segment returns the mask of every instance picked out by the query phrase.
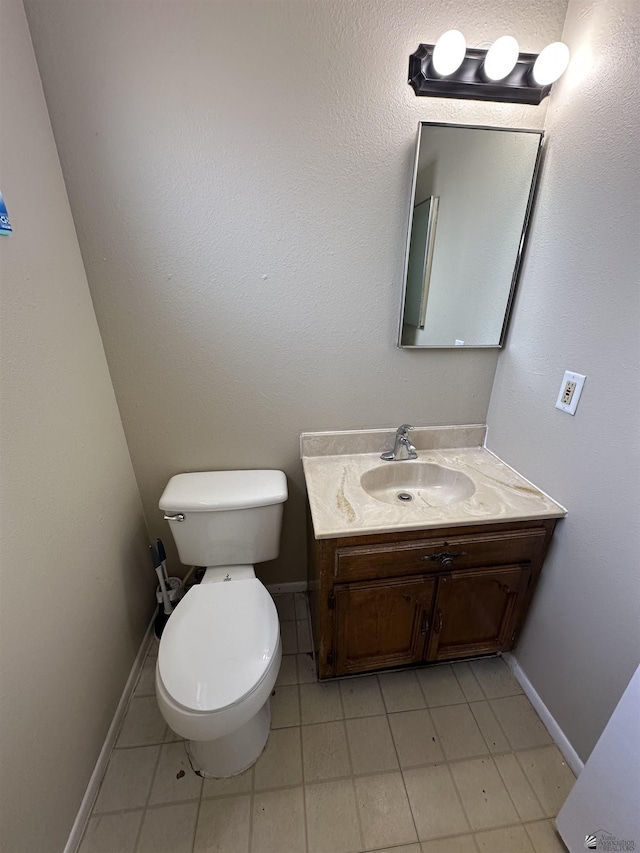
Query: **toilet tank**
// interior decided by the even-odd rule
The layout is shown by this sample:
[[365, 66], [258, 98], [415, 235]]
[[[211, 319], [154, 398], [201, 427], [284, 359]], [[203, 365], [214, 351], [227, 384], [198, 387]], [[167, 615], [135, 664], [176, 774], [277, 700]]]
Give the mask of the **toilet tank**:
[[158, 503], [169, 523], [181, 562], [186, 565], [213, 566], [252, 564], [273, 559], [278, 557], [283, 505], [288, 496], [286, 476], [282, 471], [266, 470], [249, 470], [245, 471], [215, 471], [178, 474], [171, 478]]

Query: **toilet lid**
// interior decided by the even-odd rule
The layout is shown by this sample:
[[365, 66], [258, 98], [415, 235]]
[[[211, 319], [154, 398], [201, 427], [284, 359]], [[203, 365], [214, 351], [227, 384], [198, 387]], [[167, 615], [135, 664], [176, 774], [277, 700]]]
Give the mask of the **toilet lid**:
[[255, 688], [265, 675], [276, 652], [279, 638], [279, 624], [275, 604], [264, 586], [255, 578], [193, 586], [180, 603], [165, 626], [158, 654], [159, 673], [165, 688], [176, 702], [189, 709], [200, 711], [219, 710], [236, 703]]

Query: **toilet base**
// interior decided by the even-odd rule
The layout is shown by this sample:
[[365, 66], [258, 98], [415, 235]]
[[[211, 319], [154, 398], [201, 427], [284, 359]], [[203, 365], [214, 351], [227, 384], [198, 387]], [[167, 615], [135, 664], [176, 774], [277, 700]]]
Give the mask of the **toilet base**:
[[262, 707], [259, 712], [240, 728], [225, 736], [209, 741], [188, 741], [187, 748], [193, 768], [201, 775], [208, 778], [224, 778], [238, 775], [253, 765], [261, 755], [266, 745], [270, 729], [270, 699]]

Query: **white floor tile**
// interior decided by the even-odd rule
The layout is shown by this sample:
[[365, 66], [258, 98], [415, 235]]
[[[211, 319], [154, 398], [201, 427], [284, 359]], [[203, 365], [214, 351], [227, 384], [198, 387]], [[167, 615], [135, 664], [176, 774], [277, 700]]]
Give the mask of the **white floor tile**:
[[298, 685], [286, 686], [276, 687], [273, 692], [270, 700], [271, 714], [271, 728], [273, 729], [291, 726], [296, 726], [300, 724], [300, 711]]
[[417, 670], [417, 677], [421, 687], [428, 707], [435, 707], [463, 703], [467, 700], [450, 665], [439, 665]]
[[146, 803], [160, 749], [158, 746], [140, 748], [113, 750], [94, 809], [95, 813], [143, 807]]
[[551, 737], [525, 695], [519, 695], [491, 700], [490, 705], [513, 750], [522, 750], [552, 743]]
[[134, 692], [134, 696], [155, 696], [155, 688], [156, 656], [147, 656], [142, 669]]
[[444, 765], [435, 765], [430, 767], [405, 770], [403, 774], [413, 815], [420, 840], [429, 840], [444, 836], [468, 833], [470, 828], [465, 816], [448, 767]]
[[79, 849], [79, 853], [133, 853], [143, 814], [141, 810], [93, 817], [89, 820], [82, 843]]
[[332, 779], [349, 775], [351, 771], [344, 725], [342, 721], [303, 726], [302, 729], [304, 780], [310, 782]]
[[335, 682], [318, 682], [300, 685], [301, 721], [303, 725], [342, 719], [343, 715], [339, 684]]
[[418, 840], [401, 773], [391, 773], [382, 775], [357, 777], [355, 781], [357, 806], [359, 810], [364, 837], [365, 849], [370, 849], [384, 845], [389, 846], [412, 843]]
[[414, 670], [406, 670], [401, 672], [385, 673], [378, 676], [383, 695], [385, 705], [388, 713], [399, 711], [413, 710], [427, 707]]
[[198, 810], [198, 802], [164, 806], [147, 809], [136, 853], [192, 853]]
[[254, 798], [252, 818], [253, 826], [251, 853], [305, 853], [306, 848], [303, 788], [294, 788], [256, 794]]
[[160, 758], [156, 771], [149, 800], [150, 804], [170, 803], [200, 798], [202, 787], [202, 777], [198, 776], [192, 769], [187, 755], [184, 742], [165, 744], [161, 749]]
[[442, 761], [444, 757], [438, 738], [428, 711], [426, 709], [389, 714], [389, 721], [401, 768], [407, 768]]
[[360, 834], [353, 784], [350, 779], [331, 782], [325, 782], [308, 785], [305, 790], [308, 843], [309, 853], [357, 853], [363, 849]]
[[164, 742], [167, 726], [165, 721], [160, 712], [155, 695], [143, 697], [134, 697], [131, 701], [116, 743], [117, 748], [158, 744]]
[[481, 830], [519, 822], [519, 817], [493, 761], [489, 756], [468, 761], [457, 762], [450, 765], [450, 769], [472, 829]]
[[196, 831], [193, 853], [248, 853], [249, 849], [250, 817], [250, 796], [237, 796], [201, 801]]
[[386, 714], [380, 716], [349, 719], [345, 722], [354, 775], [395, 770], [399, 769], [398, 760]]
[[386, 711], [377, 677], [373, 675], [347, 679], [340, 681], [340, 687], [345, 717], [350, 718], [380, 715]]
[[254, 787], [255, 791], [284, 787], [292, 787], [302, 783], [302, 768], [301, 737], [299, 727], [277, 729], [271, 732], [265, 749], [255, 765]]
[[470, 666], [486, 697], [492, 699], [522, 694], [523, 690], [510, 671], [501, 657], [492, 657], [469, 662]]

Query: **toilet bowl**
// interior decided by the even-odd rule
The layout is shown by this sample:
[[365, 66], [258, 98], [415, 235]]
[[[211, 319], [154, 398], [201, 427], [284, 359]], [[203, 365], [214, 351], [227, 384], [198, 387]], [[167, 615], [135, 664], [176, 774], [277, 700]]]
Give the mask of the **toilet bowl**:
[[[224, 777], [240, 774], [257, 760], [266, 745], [270, 727], [270, 698], [280, 667], [282, 652], [278, 616], [272, 597], [255, 575], [253, 565], [240, 559], [271, 559], [277, 555], [282, 505], [286, 497], [286, 479], [281, 471], [208, 472], [172, 478], [159, 504], [171, 524], [181, 559], [186, 551], [207, 567], [203, 581], [189, 590], [166, 624], [159, 647], [156, 669], [156, 696], [161, 713], [171, 729], [188, 741], [187, 747], [194, 769], [203, 776]], [[222, 564], [216, 557], [220, 554], [237, 558], [237, 563]], [[177, 478], [179, 488], [171, 488]]]
[[257, 760], [266, 743], [270, 725], [269, 699], [279, 671], [282, 653], [277, 612], [271, 596], [262, 584], [255, 577], [230, 582], [202, 583], [189, 591], [166, 625], [161, 641], [156, 668], [156, 694], [161, 713], [172, 730], [189, 741], [188, 748], [193, 764], [207, 776], [228, 776], [240, 773]]

